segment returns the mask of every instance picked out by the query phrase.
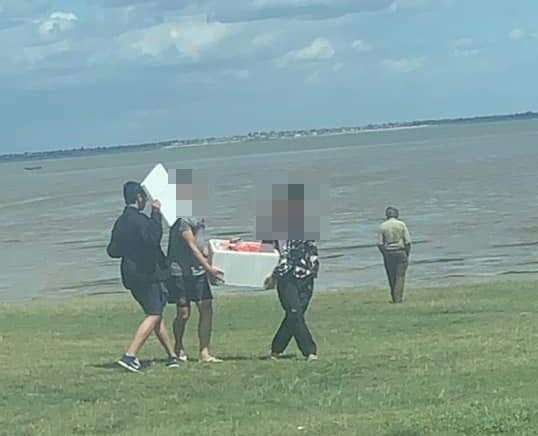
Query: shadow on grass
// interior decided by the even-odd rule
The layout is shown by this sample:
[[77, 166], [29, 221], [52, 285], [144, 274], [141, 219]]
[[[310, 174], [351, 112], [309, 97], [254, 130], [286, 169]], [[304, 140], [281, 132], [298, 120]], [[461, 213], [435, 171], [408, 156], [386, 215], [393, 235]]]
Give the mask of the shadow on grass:
[[[222, 355], [218, 357], [224, 361], [270, 361], [272, 357], [268, 356], [264, 356], [242, 355]], [[297, 356], [294, 354], [285, 354], [280, 356], [277, 360], [284, 360], [295, 359]]]
[[[111, 361], [113, 362], [108, 362], [97, 364], [90, 365], [91, 367], [100, 369], [121, 371], [125, 372], [127, 370], [121, 366], [115, 361]], [[146, 360], [140, 360], [141, 368], [143, 370], [151, 367], [158, 363], [164, 364], [167, 360], [165, 359], [148, 359]]]
[[[238, 355], [219, 355], [218, 357], [225, 362], [244, 361], [269, 361], [271, 360], [269, 356]], [[115, 360], [111, 362], [108, 362], [90, 365], [91, 367], [99, 369], [110, 370], [125, 371], [125, 368], [121, 367]], [[164, 365], [168, 360], [163, 358], [159, 358], [157, 359], [152, 359], [140, 360], [142, 370], [150, 368], [158, 364]], [[278, 360], [289, 360], [298, 358], [296, 354], [286, 354], [280, 356]], [[202, 363], [197, 359], [190, 359], [188, 363], [183, 363], [180, 365], [188, 365], [194, 363]]]

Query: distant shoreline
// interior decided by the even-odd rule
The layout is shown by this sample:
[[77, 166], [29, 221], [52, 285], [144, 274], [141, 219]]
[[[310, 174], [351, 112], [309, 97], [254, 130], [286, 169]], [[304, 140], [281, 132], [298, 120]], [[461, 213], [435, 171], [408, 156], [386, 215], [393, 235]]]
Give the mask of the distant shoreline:
[[[406, 126], [396, 127], [376, 128], [368, 129], [364, 128], [352, 133], [348, 132], [336, 132], [314, 135], [303, 135], [299, 137], [323, 137], [330, 136], [353, 135], [357, 135], [365, 133], [374, 133], [391, 131], [408, 130], [425, 128], [427, 127], [432, 127], [428, 125], [419, 125], [415, 126]], [[175, 144], [163, 146], [162, 149], [171, 149], [186, 148], [199, 147], [211, 145], [227, 145], [245, 142], [240, 140], [224, 140], [217, 142], [210, 142], [187, 144]], [[280, 138], [269, 138], [266, 140], [274, 140], [278, 139], [283, 140], [291, 140], [299, 138], [295, 137], [284, 136]]]
[[77, 148], [38, 152], [13, 153], [0, 155], [0, 162], [18, 162], [53, 159], [57, 158], [90, 156], [130, 151], [148, 151], [160, 149], [169, 149], [193, 147], [204, 145], [217, 145], [255, 141], [289, 139], [308, 137], [345, 135], [420, 128], [447, 125], [527, 120], [538, 119], [538, 112], [528, 112], [511, 114], [430, 120], [423, 120], [407, 122], [391, 122], [379, 124], [370, 124], [359, 127], [347, 127], [274, 131], [259, 131], [241, 135], [218, 137], [198, 138], [179, 140], [171, 140], [135, 145], [99, 146], [86, 147], [82, 146]]

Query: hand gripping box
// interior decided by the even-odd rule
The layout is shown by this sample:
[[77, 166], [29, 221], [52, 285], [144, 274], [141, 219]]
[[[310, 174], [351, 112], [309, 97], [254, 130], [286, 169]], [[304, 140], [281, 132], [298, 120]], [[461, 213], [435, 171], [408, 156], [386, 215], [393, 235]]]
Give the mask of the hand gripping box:
[[263, 288], [265, 278], [272, 273], [279, 260], [278, 250], [264, 251], [253, 250], [252, 246], [257, 243], [244, 243], [243, 247], [237, 247], [233, 250], [229, 241], [214, 239], [209, 241], [209, 255], [211, 264], [220, 269], [224, 272], [224, 279], [225, 285], [256, 288]]

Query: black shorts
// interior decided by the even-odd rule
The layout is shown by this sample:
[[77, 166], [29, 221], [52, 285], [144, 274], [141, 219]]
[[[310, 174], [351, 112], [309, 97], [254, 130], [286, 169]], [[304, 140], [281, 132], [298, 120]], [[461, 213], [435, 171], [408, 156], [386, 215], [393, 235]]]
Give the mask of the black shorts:
[[172, 304], [176, 304], [180, 306], [187, 306], [192, 302], [198, 302], [213, 299], [212, 291], [206, 274], [200, 276], [182, 277], [184, 276], [174, 277], [167, 281], [168, 295], [168, 302]]
[[167, 303], [167, 293], [166, 289], [162, 283], [153, 283], [137, 286], [132, 286], [131, 291], [132, 295], [142, 308], [146, 315], [162, 315], [162, 314]]

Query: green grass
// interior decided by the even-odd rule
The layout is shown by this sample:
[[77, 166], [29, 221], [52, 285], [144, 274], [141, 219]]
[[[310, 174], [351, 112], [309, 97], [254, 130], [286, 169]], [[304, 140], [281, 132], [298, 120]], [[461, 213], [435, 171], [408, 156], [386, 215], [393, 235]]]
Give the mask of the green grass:
[[[309, 434], [340, 435], [538, 435], [538, 310], [537, 289], [534, 283], [507, 282], [409, 292], [406, 305], [389, 305], [387, 292], [315, 294], [308, 320], [319, 346], [321, 361], [309, 363], [295, 357], [277, 362], [262, 360], [282, 314], [275, 294], [221, 297], [216, 300], [214, 351], [228, 360], [224, 364], [207, 366], [193, 362], [177, 370], [167, 370], [160, 359], [164, 358], [155, 338], [151, 338], [139, 357], [153, 362], [143, 375], [129, 374], [113, 365], [125, 348], [141, 316], [129, 296], [77, 298], [0, 306], [0, 435], [292, 435]], [[188, 326], [188, 349], [196, 356], [195, 315]], [[167, 308], [167, 320], [173, 318], [173, 307]], [[288, 351], [299, 356], [294, 343]]]

